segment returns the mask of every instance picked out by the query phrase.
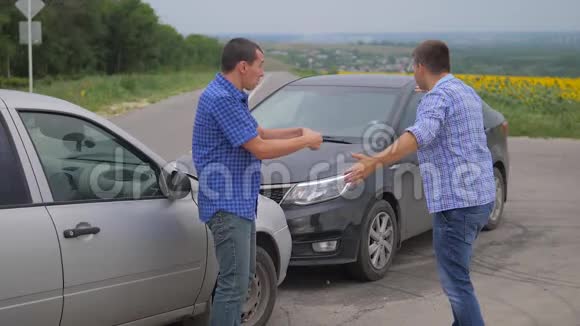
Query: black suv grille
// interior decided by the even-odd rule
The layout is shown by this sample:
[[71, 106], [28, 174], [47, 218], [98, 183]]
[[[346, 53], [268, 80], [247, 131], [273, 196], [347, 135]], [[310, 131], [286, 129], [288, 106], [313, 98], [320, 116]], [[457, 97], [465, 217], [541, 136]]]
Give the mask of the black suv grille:
[[286, 194], [290, 189], [290, 187], [280, 187], [278, 188], [260, 189], [260, 194], [273, 200], [278, 203], [280, 203]]

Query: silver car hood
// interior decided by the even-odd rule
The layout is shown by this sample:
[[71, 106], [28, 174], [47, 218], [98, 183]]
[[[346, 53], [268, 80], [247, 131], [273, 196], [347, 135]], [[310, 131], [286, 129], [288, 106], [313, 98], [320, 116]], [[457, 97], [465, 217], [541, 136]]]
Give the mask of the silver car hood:
[[[262, 232], [266, 232], [270, 234], [274, 234], [279, 231], [287, 227], [285, 214], [279, 204], [272, 200], [264, 196], [260, 195], [258, 199], [258, 208], [256, 224], [257, 231]], [[197, 180], [197, 174], [194, 166], [192, 163], [192, 159], [191, 155], [183, 155], [175, 161], [175, 168], [182, 172], [186, 173], [192, 180], [191, 184], [192, 186], [192, 196], [194, 201], [198, 203], [199, 184]]]

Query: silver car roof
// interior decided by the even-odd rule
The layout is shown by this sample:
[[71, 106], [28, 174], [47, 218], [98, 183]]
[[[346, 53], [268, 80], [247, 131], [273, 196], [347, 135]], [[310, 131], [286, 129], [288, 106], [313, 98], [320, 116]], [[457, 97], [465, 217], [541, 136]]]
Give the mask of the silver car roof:
[[53, 112], [77, 116], [89, 120], [94, 121], [109, 130], [128, 141], [152, 159], [162, 166], [166, 164], [166, 161], [138, 140], [107, 119], [77, 105], [67, 101], [53, 97], [39, 94], [19, 91], [0, 89], [0, 99], [5, 102], [9, 109], [13, 109], [20, 110], [25, 109], [39, 111]]

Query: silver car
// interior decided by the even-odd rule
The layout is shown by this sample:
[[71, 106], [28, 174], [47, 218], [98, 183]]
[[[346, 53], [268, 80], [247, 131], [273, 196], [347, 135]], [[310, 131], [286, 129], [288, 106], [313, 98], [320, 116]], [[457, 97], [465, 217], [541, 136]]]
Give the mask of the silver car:
[[[0, 258], [2, 265], [0, 276], [0, 325], [84, 326], [95, 325], [164, 325], [190, 317], [207, 315], [217, 275], [217, 267], [211, 234], [198, 217], [197, 205], [195, 201], [197, 182], [178, 170], [175, 163], [169, 164], [141, 143], [107, 120], [68, 102], [40, 95], [0, 90], [0, 240]], [[249, 292], [243, 315], [247, 325], [265, 325], [275, 303], [277, 285], [284, 280], [290, 256], [291, 242], [284, 214], [278, 204], [262, 196], [259, 202], [257, 226], [258, 233], [257, 274]]]

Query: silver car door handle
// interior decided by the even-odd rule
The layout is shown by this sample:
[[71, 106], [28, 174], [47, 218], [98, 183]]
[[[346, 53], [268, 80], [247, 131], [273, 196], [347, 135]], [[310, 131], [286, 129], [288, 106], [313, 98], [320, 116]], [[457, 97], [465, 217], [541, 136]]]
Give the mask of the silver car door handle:
[[71, 238], [75, 238], [84, 235], [94, 234], [98, 234], [100, 232], [100, 228], [98, 227], [88, 227], [90, 228], [85, 228], [69, 229], [64, 231], [64, 237], [68, 239]]

